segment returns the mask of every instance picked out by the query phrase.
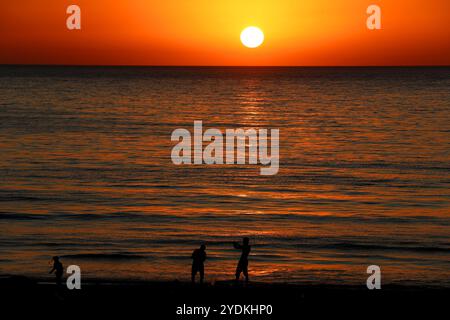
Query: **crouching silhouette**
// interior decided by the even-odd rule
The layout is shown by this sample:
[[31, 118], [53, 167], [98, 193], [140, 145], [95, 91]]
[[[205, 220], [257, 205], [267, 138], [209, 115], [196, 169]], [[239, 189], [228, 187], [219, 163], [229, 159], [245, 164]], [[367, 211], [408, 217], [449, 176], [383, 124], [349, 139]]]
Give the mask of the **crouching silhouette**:
[[50, 274], [54, 272], [55, 272], [56, 280], [56, 284], [59, 286], [61, 286], [62, 282], [63, 271], [64, 271], [63, 265], [60, 261], [58, 256], [54, 256], [52, 259], [53, 263], [53, 267], [49, 273]]

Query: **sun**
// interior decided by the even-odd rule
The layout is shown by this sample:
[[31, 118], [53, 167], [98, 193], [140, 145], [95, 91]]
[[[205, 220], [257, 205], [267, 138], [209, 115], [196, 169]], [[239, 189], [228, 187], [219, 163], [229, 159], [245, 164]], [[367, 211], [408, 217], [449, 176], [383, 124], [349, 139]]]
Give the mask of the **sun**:
[[264, 35], [263, 31], [259, 28], [254, 26], [252, 26], [245, 28], [241, 33], [240, 38], [243, 45], [249, 48], [256, 48], [260, 46], [264, 41]]

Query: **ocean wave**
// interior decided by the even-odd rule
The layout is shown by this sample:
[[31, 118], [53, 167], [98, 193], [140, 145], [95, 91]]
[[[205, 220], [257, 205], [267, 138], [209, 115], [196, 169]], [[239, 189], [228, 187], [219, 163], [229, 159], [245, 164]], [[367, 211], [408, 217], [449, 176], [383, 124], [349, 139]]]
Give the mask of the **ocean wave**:
[[49, 217], [48, 215], [36, 214], [15, 213], [2, 213], [4, 212], [0, 213], [0, 220], [37, 220], [48, 219]]
[[125, 260], [148, 259], [151, 257], [150, 256], [138, 254], [120, 253], [80, 253], [82, 254], [77, 254], [63, 255], [62, 257], [64, 258], [88, 260]]
[[351, 250], [360, 250], [367, 251], [365, 250], [388, 251], [403, 251], [426, 252], [445, 252], [450, 254], [450, 246], [445, 247], [431, 246], [411, 246], [389, 245], [372, 244], [354, 243], [346, 243], [342, 242], [340, 243], [336, 243], [320, 246], [323, 248], [337, 249], [344, 250], [348, 249]]

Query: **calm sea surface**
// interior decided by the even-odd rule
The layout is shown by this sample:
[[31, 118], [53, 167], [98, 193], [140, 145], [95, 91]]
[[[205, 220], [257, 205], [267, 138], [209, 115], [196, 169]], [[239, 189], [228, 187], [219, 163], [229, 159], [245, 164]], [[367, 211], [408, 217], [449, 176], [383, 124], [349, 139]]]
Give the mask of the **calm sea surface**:
[[[250, 275], [256, 281], [307, 283], [365, 284], [367, 266], [374, 264], [381, 266], [383, 283], [450, 286], [450, 68], [172, 68], [4, 67], [0, 71], [0, 273], [47, 277], [50, 256], [61, 255], [64, 265], [78, 264], [87, 278], [158, 279], [189, 280], [191, 251], [204, 241], [207, 245], [207, 281], [232, 279], [239, 254], [231, 245], [247, 235], [253, 244], [250, 260]], [[257, 165], [174, 166], [171, 161], [171, 132], [177, 128], [186, 128], [192, 132], [194, 120], [202, 120], [204, 128], [280, 128], [280, 170], [276, 176], [261, 176]]]

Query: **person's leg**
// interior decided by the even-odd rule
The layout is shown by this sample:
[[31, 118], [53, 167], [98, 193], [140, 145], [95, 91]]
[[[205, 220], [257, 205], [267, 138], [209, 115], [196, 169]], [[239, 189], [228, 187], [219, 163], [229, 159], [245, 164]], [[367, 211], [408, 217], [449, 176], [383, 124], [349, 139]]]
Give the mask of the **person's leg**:
[[62, 280], [62, 274], [58, 274], [57, 272], [56, 277], [56, 282], [57, 286], [61, 286]]
[[195, 283], [195, 278], [197, 271], [197, 269], [195, 265], [192, 265], [191, 278], [191, 282], [194, 283]]
[[239, 262], [237, 266], [235, 275], [236, 277], [236, 281], [238, 281], [240, 277], [240, 275], [242, 271], [242, 269], [241, 262]]
[[249, 280], [248, 269], [248, 264], [246, 264], [243, 268], [243, 273], [245, 277], [245, 282], [247, 282], [247, 284]]
[[199, 270], [200, 272], [200, 282], [202, 285], [204, 278], [204, 267], [202, 264], [199, 269], [201, 270]]

